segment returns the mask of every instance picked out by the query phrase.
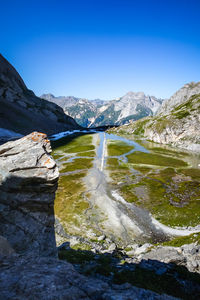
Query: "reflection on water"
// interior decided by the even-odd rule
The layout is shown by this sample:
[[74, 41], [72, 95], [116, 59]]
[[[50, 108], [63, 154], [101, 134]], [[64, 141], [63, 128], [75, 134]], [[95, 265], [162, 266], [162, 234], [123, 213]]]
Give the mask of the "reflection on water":
[[[166, 154], [171, 156], [175, 158], [179, 158], [183, 159], [188, 163], [190, 167], [195, 168], [200, 168], [200, 153], [197, 153], [180, 148], [174, 147], [168, 145], [160, 144], [145, 140], [136, 140], [135, 141], [134, 136], [128, 135], [119, 136], [112, 134], [107, 134], [106, 132], [106, 136], [110, 139], [123, 141], [127, 143], [136, 147], [132, 152], [137, 151], [139, 151], [149, 153], [151, 149], [155, 149], [157, 148], [160, 150], [168, 151], [170, 152]], [[171, 150], [172, 153], [170, 153]]]

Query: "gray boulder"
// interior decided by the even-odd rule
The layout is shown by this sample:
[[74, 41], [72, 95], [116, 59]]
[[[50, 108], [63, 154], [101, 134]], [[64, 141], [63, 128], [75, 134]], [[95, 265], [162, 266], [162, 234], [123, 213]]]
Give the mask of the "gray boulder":
[[51, 150], [50, 143], [47, 139], [45, 134], [35, 132], [27, 136], [16, 141], [6, 143], [0, 147], [0, 235], [5, 237], [17, 253], [25, 253], [29, 252], [40, 255], [56, 255], [56, 248], [54, 230], [54, 212], [53, 208], [54, 202], [54, 195], [56, 190], [59, 174], [58, 169], [54, 161], [50, 155]]

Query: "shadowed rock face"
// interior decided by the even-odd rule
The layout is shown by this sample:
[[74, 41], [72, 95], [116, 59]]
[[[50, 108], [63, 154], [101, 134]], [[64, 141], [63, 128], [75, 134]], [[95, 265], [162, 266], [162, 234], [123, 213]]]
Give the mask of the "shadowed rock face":
[[33, 92], [27, 88], [19, 74], [9, 62], [0, 54], [0, 139], [1, 137], [1, 129], [5, 129], [22, 134], [28, 134], [35, 130], [44, 132], [48, 134], [51, 134], [71, 129], [81, 128], [73, 119], [65, 114], [62, 108], [55, 104], [41, 99], [35, 96]]
[[50, 155], [51, 150], [50, 143], [46, 138], [45, 134], [35, 132], [19, 140], [12, 142], [8, 142], [0, 147], [0, 204], [1, 208], [0, 213], [0, 235], [4, 236], [17, 253], [27, 253], [31, 252], [35, 255], [56, 255], [56, 247], [54, 233], [54, 196], [57, 186], [57, 182], [59, 175], [57, 167]]

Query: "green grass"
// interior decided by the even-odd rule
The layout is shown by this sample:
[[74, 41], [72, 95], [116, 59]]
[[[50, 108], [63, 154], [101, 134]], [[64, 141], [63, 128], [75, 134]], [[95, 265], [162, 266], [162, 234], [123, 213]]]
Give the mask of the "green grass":
[[131, 174], [127, 165], [128, 164], [120, 163], [119, 162], [117, 158], [114, 158], [110, 157], [107, 159], [106, 168], [106, 169], [110, 171], [110, 176], [112, 179], [114, 184], [118, 184], [120, 182], [124, 182], [128, 179], [126, 179], [127, 175], [131, 175]]
[[86, 157], [84, 156], [91, 157], [95, 157], [96, 153], [95, 151], [88, 151], [84, 152], [78, 153], [78, 156]]
[[[59, 219], [65, 230], [70, 234], [78, 234], [82, 235], [86, 234], [88, 225], [86, 219], [85, 212], [89, 207], [89, 202], [84, 198], [85, 188], [83, 178], [87, 175], [86, 170], [93, 166], [93, 156], [95, 155], [94, 148], [92, 144], [92, 135], [84, 135], [76, 137], [70, 139], [66, 139], [63, 144], [54, 149], [53, 154], [54, 157], [62, 156], [62, 154], [69, 153], [77, 154], [79, 156], [83, 156], [80, 158], [75, 158], [72, 162], [68, 163], [63, 163], [60, 168], [60, 173], [75, 171], [81, 171], [75, 174], [68, 175], [64, 175], [59, 178], [58, 188], [56, 193], [55, 204], [54, 203], [55, 214]], [[88, 193], [87, 197], [91, 196]], [[65, 160], [68, 158], [64, 158], [64, 162]], [[85, 158], [90, 157], [92, 158]]]
[[122, 194], [123, 198], [127, 200], [125, 201], [132, 203], [132, 202], [137, 203], [139, 199], [137, 199], [139, 198], [135, 195], [134, 190], [135, 185], [133, 184], [131, 185], [125, 185], [120, 188], [120, 194]]
[[200, 233], [196, 233], [186, 236], [181, 237], [177, 237], [169, 241], [162, 243], [163, 247], [164, 246], [181, 247], [182, 245], [189, 244], [197, 242], [199, 245], [200, 243]]
[[53, 153], [58, 150], [67, 153], [76, 153], [93, 150], [95, 149], [94, 145], [92, 145], [92, 139], [93, 139], [92, 135], [81, 135], [83, 136], [79, 136], [70, 140], [71, 139], [66, 139], [66, 143], [62, 142], [65, 144], [55, 148], [55, 146], [53, 147], [56, 149], [54, 149]]
[[61, 171], [62, 173], [74, 171], [84, 169], [88, 169], [92, 167], [92, 165], [93, 159], [83, 158], [77, 158], [72, 161], [74, 162], [68, 163], [64, 163], [61, 169]]
[[142, 173], [142, 174], [146, 174], [150, 172], [152, 169], [152, 168], [144, 166], [134, 165], [133, 168], [138, 171]]
[[148, 147], [148, 149], [150, 149], [152, 151], [167, 155], [171, 155], [178, 156], [176, 155], [180, 156], [178, 155], [184, 156], [188, 156], [189, 154], [185, 152], [172, 150], [170, 148], [170, 150], [163, 147]]
[[[177, 188], [174, 188], [173, 183], [170, 179], [170, 171], [168, 174], [169, 177], [160, 174], [161, 180], [155, 178], [160, 176], [159, 175], [153, 176], [147, 178], [143, 178], [136, 186], [146, 186], [148, 190], [148, 201], [140, 201], [140, 206], [141, 206], [149, 210], [156, 219], [165, 224], [169, 226], [194, 226], [200, 223], [200, 210], [199, 199], [200, 183], [191, 181], [187, 182], [180, 182], [176, 183]], [[182, 206], [178, 205], [182, 203], [182, 199], [186, 200]], [[170, 198], [177, 206], [171, 203]]]
[[190, 168], [189, 169], [185, 169], [177, 170], [186, 176], [190, 176], [192, 179], [196, 180], [200, 180], [200, 169]]
[[137, 151], [127, 156], [128, 160], [129, 163], [138, 164], [143, 164], [152, 165], [163, 166], [182, 167], [188, 166], [187, 165], [187, 163], [182, 160], [177, 159], [161, 155], [152, 153], [145, 153]]
[[149, 120], [149, 118], [145, 119], [147, 118], [140, 120], [139, 120], [135, 122], [134, 121], [133, 130], [133, 134], [136, 135], [143, 136], [145, 131], [145, 125], [148, 124]]
[[107, 150], [108, 148], [108, 155], [111, 156], [119, 156], [124, 154], [128, 152], [133, 149], [134, 149], [134, 147], [127, 144], [127, 143], [119, 141], [108, 141]]
[[175, 118], [180, 119], [182, 119], [190, 115], [190, 112], [188, 111], [177, 111], [179, 112], [173, 113], [173, 116], [175, 116]]
[[62, 176], [60, 177], [59, 182], [58, 189], [56, 193], [55, 201], [54, 203], [55, 215], [58, 216], [63, 226], [67, 231], [70, 234], [80, 233], [82, 226], [82, 222], [83, 222], [82, 218], [84, 215], [85, 210], [89, 207], [89, 203], [83, 199], [82, 193], [86, 190], [83, 183], [81, 179], [87, 174], [85, 173], [79, 173], [74, 175]]

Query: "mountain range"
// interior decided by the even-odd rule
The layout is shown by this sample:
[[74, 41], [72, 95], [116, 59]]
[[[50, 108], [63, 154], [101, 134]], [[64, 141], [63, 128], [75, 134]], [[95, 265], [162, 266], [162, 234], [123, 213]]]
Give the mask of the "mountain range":
[[159, 109], [154, 117], [148, 117], [137, 121], [130, 125], [125, 127], [123, 126], [115, 130], [117, 131], [127, 133], [144, 137], [155, 142], [165, 144], [170, 144], [179, 147], [194, 151], [200, 151], [200, 82], [192, 82], [187, 84], [186, 84], [175, 93], [167, 100], [163, 102]]
[[109, 101], [101, 100], [100, 99], [90, 100], [82, 98], [78, 98], [71, 96], [62, 96], [56, 97], [51, 94], [43, 94], [41, 98], [52, 102], [62, 107], [66, 114], [67, 114], [74, 118], [78, 124], [84, 127], [95, 127], [107, 125], [120, 125], [125, 124], [132, 120], [133, 121], [137, 120], [143, 117], [150, 116], [154, 115], [159, 108], [163, 101], [163, 99], [158, 99], [153, 96], [147, 96], [142, 92], [129, 92], [125, 95], [117, 99]]

